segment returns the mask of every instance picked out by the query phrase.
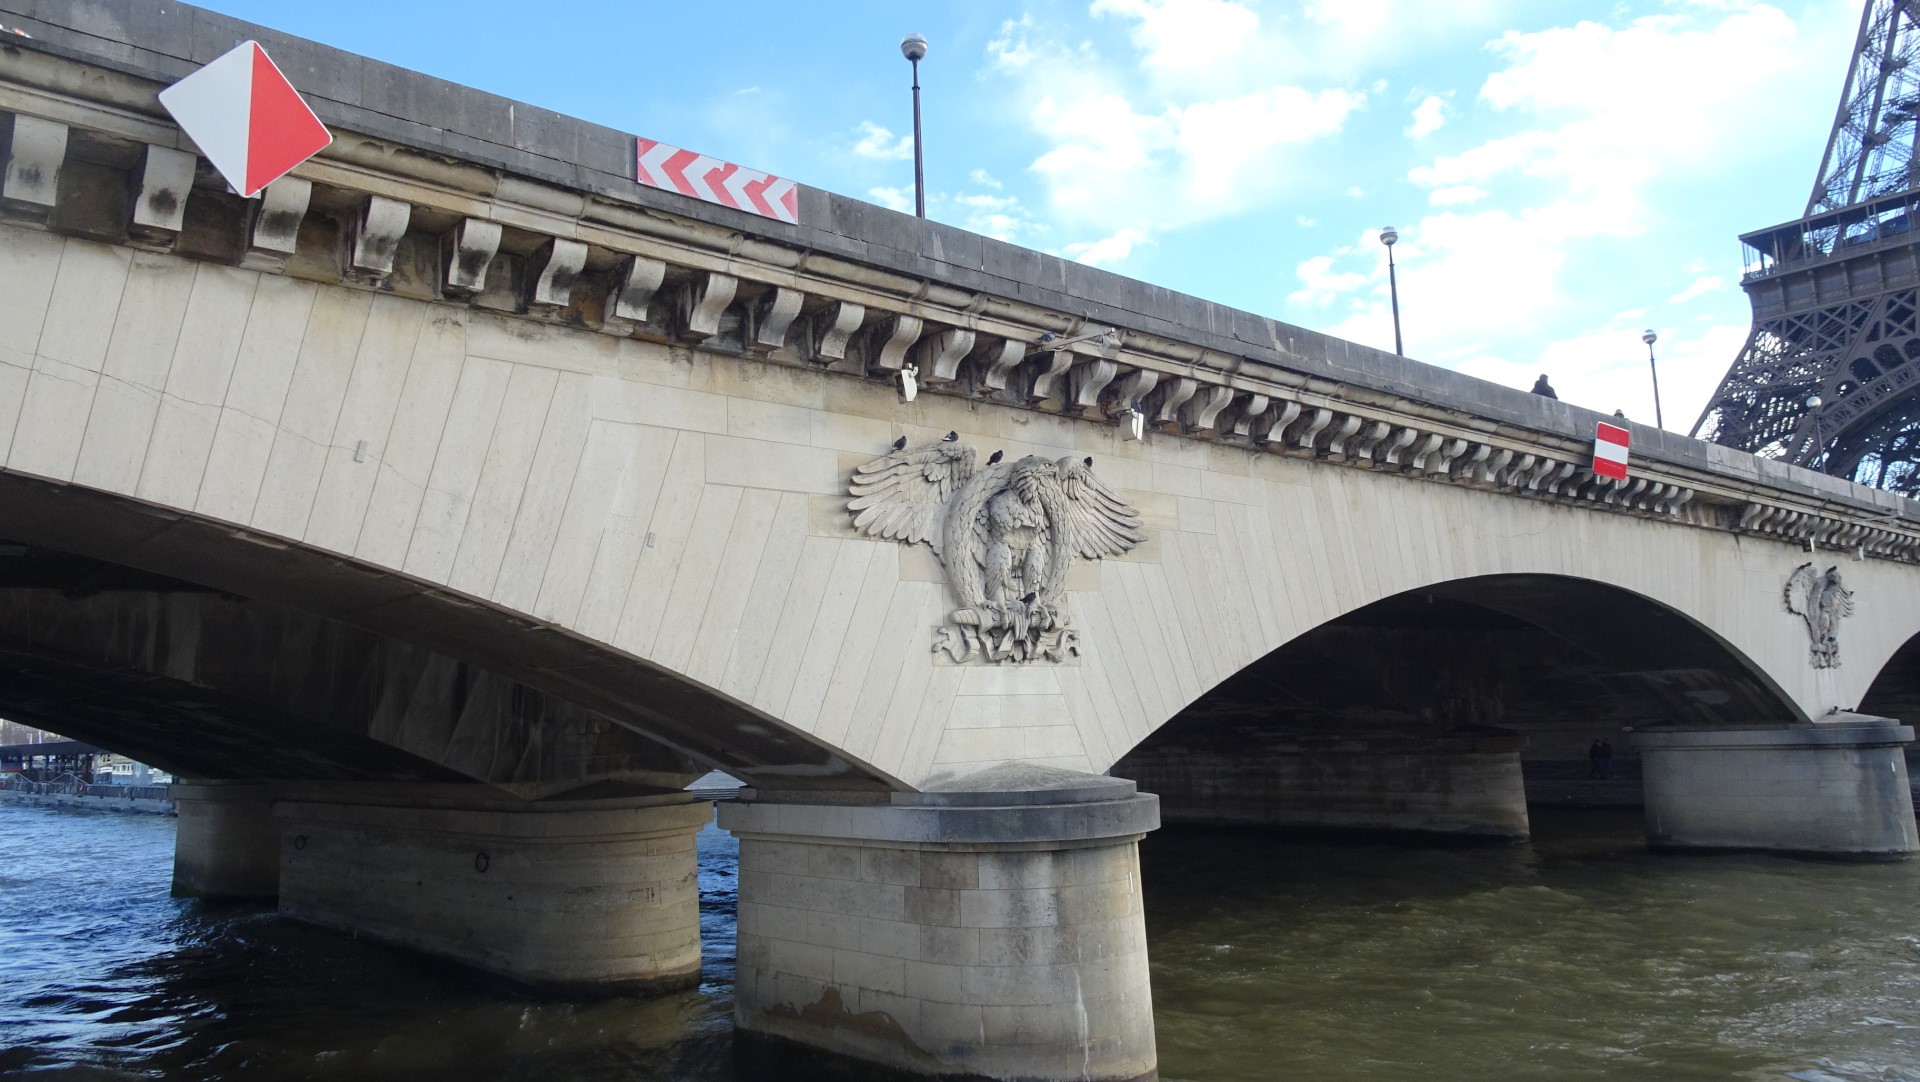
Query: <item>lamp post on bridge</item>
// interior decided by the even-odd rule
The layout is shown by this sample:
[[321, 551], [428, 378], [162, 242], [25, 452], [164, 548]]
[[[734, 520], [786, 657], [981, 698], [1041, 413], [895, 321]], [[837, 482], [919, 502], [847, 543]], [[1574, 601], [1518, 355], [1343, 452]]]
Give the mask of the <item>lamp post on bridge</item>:
[[1642, 334], [1642, 339], [1648, 348], [1654, 400], [1656, 411], [1656, 426], [1664, 429], [1657, 375], [1657, 365], [1655, 361], [1654, 344], [1658, 338], [1655, 330], [1649, 328]]
[[918, 80], [918, 62], [927, 55], [928, 43], [923, 36], [916, 32], [908, 34], [901, 42], [902, 55], [912, 64], [913, 134], [916, 216], [926, 218], [924, 186], [920, 92]]
[[1823, 403], [1822, 398], [1817, 394], [1808, 397], [1805, 401], [1812, 427], [1813, 454], [1806, 460], [1808, 468], [1818, 468], [1815, 464], [1823, 451], [1819, 423], [1819, 410]]
[[1396, 355], [1404, 356], [1397, 296], [1397, 273], [1393, 256], [1393, 248], [1400, 236], [1395, 227], [1389, 226], [1383, 228], [1379, 236], [1380, 241], [1386, 248], [1389, 259], [1390, 293], [1394, 326]]

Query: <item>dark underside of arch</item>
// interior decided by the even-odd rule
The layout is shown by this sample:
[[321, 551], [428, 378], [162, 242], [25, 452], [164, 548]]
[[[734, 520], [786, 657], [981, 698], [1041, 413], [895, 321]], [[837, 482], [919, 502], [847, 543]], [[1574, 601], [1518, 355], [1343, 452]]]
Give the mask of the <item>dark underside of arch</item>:
[[1454, 581], [1394, 596], [1349, 613], [1291, 641], [1224, 681], [1160, 728], [1115, 769], [1124, 776], [1130, 761], [1202, 750], [1212, 752], [1330, 748], [1415, 749], [1464, 740], [1497, 743], [1508, 733], [1524, 739], [1528, 759], [1581, 759], [1590, 741], [1626, 728], [1659, 725], [1722, 727], [1791, 724], [1798, 716], [1788, 700], [1734, 651], [1692, 621], [1670, 609], [1614, 586], [1557, 576], [1507, 575]]
[[542, 792], [613, 780], [666, 786], [718, 766], [767, 788], [878, 789], [886, 782], [831, 750], [725, 696], [628, 655], [452, 591], [328, 553], [94, 490], [0, 473], [0, 714], [192, 776], [477, 780]]

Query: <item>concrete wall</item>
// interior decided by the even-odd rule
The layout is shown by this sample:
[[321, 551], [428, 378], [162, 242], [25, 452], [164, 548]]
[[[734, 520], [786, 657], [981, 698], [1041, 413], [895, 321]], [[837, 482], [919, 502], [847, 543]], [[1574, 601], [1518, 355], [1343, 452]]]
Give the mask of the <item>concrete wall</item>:
[[[889, 386], [844, 375], [704, 352], [3, 227], [0, 231], [0, 455], [6, 471], [135, 499], [426, 583], [645, 661], [761, 718], [909, 787], [1014, 758], [1098, 773], [1215, 683], [1306, 630], [1383, 596], [1468, 576], [1518, 572], [1570, 575], [1618, 585], [1690, 615], [1767, 673], [1806, 715], [1855, 704], [1883, 661], [1920, 626], [1920, 573], [1886, 561], [1844, 562], [1859, 611], [1842, 626], [1843, 668], [1812, 669], [1804, 624], [1780, 608], [1781, 584], [1807, 554], [1788, 544], [1162, 435], [1125, 443], [1113, 427], [993, 404], [930, 395], [904, 405]], [[846, 473], [903, 435], [922, 440], [952, 429], [984, 453], [1084, 455], [1143, 512], [1150, 540], [1123, 558], [1080, 565], [1068, 586], [1082, 655], [1066, 665], [954, 667], [930, 652], [933, 630], [951, 603], [930, 550], [850, 537], [844, 497]]]

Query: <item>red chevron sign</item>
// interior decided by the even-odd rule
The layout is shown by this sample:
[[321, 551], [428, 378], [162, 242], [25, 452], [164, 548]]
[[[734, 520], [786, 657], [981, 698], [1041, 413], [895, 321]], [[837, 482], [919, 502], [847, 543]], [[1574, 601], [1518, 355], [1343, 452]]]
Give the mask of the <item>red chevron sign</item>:
[[797, 188], [794, 182], [646, 138], [636, 136], [636, 178], [640, 183], [789, 223], [797, 223]]

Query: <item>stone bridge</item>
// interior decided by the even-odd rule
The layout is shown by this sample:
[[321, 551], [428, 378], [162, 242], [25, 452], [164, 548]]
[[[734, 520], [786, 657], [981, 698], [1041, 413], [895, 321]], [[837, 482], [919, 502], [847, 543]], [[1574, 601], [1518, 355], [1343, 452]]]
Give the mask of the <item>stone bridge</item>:
[[[1905, 499], [1635, 424], [1628, 481], [1591, 472], [1592, 413], [810, 188], [793, 226], [635, 183], [634, 138], [180, 5], [1, 0], [0, 95], [0, 713], [136, 756], [184, 776], [177, 886], [192, 893], [276, 895], [283, 911], [559, 987], [680, 983], [699, 969], [691, 838], [708, 811], [680, 790], [715, 766], [751, 785], [720, 821], [742, 837], [738, 1009], [744, 1050], [849, 1057], [928, 1076], [1151, 1078], [1155, 1063], [1134, 845], [1160, 815], [1201, 821], [1377, 827], [1525, 836], [1521, 759], [1579, 760], [1594, 736], [1637, 730], [1656, 845], [1747, 845], [1897, 856], [1917, 847], [1900, 748], [1920, 707], [1920, 508]], [[262, 41], [335, 132], [334, 145], [250, 202], [231, 195], [157, 103], [156, 91], [247, 37]], [[1009, 573], [940, 525], [966, 449], [979, 476], [1029, 460], [1070, 491], [1106, 493], [1114, 537]], [[938, 500], [915, 488], [904, 517], [856, 528], [851, 485], [889, 455], [913, 479], [957, 468]], [[998, 661], [937, 645], [1017, 619], [1053, 628], [1046, 657]], [[957, 619], [981, 566], [1030, 592], [979, 628]]]

